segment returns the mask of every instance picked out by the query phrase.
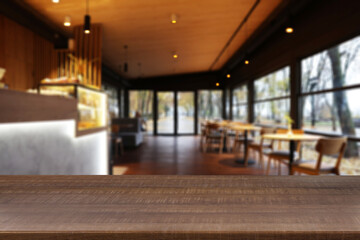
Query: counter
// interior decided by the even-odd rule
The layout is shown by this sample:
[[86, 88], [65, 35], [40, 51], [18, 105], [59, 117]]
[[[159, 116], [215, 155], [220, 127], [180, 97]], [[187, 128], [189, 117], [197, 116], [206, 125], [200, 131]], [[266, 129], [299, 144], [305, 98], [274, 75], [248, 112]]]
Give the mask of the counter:
[[106, 127], [82, 130], [78, 130], [78, 101], [75, 99], [57, 96], [48, 96], [17, 91], [0, 89], [0, 174], [103, 174], [107, 174], [109, 169], [108, 150], [108, 142]]
[[316, 176], [264, 177], [229, 176], [0, 176], [0, 239], [21, 240], [50, 239], [65, 240], [85, 239], [89, 240], [110, 239], [148, 239], [225, 240], [300, 240], [304, 239], [329, 240], [360, 240], [360, 177], [320, 177]]

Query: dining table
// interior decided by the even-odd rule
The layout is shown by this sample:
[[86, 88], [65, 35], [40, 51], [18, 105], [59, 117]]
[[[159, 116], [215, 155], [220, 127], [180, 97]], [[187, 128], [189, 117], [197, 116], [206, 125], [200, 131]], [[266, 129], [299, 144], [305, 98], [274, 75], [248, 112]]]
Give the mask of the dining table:
[[288, 133], [283, 133], [265, 134], [261, 137], [264, 139], [279, 141], [285, 141], [289, 142], [289, 175], [290, 175], [292, 167], [292, 165], [294, 161], [295, 143], [298, 142], [307, 142], [316, 141], [321, 138], [319, 136], [307, 134], [295, 134], [291, 132]]
[[248, 159], [246, 163], [246, 157], [248, 153], [248, 143], [249, 141], [248, 132], [253, 131], [260, 131], [261, 129], [261, 127], [256, 126], [252, 124], [237, 124], [235, 125], [230, 125], [229, 128], [230, 129], [236, 132], [243, 132], [244, 136], [243, 144], [244, 148], [243, 151], [244, 153], [242, 158], [236, 158], [236, 163], [243, 164], [250, 164], [250, 165], [255, 163], [255, 161], [251, 159]]

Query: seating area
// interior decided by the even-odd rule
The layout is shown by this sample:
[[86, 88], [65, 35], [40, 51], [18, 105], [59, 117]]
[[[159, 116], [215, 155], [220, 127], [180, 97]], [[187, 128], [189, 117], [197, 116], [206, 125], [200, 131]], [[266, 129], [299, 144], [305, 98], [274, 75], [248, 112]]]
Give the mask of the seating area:
[[[294, 129], [277, 129], [265, 127], [257, 127], [251, 124], [247, 124], [238, 122], [225, 121], [221, 122], [209, 122], [203, 123], [203, 135], [200, 139], [201, 149], [205, 152], [217, 151], [219, 155], [225, 151], [234, 153], [234, 161], [238, 162], [246, 167], [248, 166], [250, 155], [256, 156], [256, 161], [268, 176], [271, 168], [276, 168], [278, 175], [282, 175], [282, 165], [285, 165], [290, 175], [299, 174], [309, 174], [313, 175], [328, 174], [333, 174], [340, 175], [340, 166], [345, 150], [347, 141], [347, 137], [324, 137], [317, 135], [310, 135], [305, 133], [304, 130]], [[318, 154], [318, 158], [308, 159], [306, 160], [302, 158], [302, 144], [305, 142], [316, 142], [315, 150]], [[332, 164], [327, 163], [322, 161], [325, 156], [335, 157], [336, 161]], [[241, 156], [243, 157], [242, 161], [239, 160], [239, 152], [242, 152]], [[265, 169], [264, 158], [267, 162], [266, 171]], [[254, 142], [254, 138], [259, 139]]]

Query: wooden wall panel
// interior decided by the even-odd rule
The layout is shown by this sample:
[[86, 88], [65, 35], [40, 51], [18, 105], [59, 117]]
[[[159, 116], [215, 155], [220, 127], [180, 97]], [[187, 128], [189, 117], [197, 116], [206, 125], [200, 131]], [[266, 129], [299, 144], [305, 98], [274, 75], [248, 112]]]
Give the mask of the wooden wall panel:
[[52, 78], [57, 77], [57, 67], [56, 52], [55, 52], [53, 44], [39, 36], [35, 35], [34, 36], [34, 86], [36, 87], [39, 82], [43, 79], [49, 77], [47, 78]]
[[78, 26], [74, 27], [75, 47], [75, 51], [74, 55], [83, 64], [81, 72], [84, 76], [83, 83], [95, 86], [99, 88], [101, 87], [101, 73], [102, 35], [102, 28], [100, 24], [91, 24], [91, 33], [88, 35], [84, 34], [83, 30], [83, 26]]
[[13, 21], [3, 16], [0, 16], [0, 33], [1, 39], [0, 46], [0, 67], [6, 68], [5, 83], [9, 85], [9, 88], [19, 90], [25, 90], [31, 88], [35, 88], [42, 79], [46, 77], [54, 77], [56, 72], [57, 65], [54, 56], [55, 52], [53, 44], [24, 27]]
[[[0, 67], [3, 67], [4, 65], [4, 38], [2, 37], [0, 37]], [[4, 16], [0, 15], [0, 36], [4, 36]]]

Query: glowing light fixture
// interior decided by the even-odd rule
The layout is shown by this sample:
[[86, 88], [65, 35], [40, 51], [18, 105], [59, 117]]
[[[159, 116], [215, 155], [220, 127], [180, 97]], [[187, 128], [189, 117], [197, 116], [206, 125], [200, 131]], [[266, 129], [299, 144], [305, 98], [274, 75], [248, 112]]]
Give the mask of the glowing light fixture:
[[178, 59], [179, 55], [177, 53], [173, 53], [173, 57], [174, 59]]
[[294, 31], [293, 27], [289, 26], [287, 28], [286, 26], [285, 32], [289, 34], [293, 33]]
[[69, 16], [65, 16], [64, 22], [64, 26], [68, 27], [71, 26], [71, 17]]
[[59, 3], [61, 1], [59, 0], [52, 0], [53, 3]]
[[220, 84], [218, 81], [216, 84], [217, 87], [221, 85]]
[[250, 62], [250, 61], [246, 59], [244, 62], [247, 66]]
[[177, 15], [176, 14], [172, 14], [171, 17], [171, 22], [172, 24], [176, 24], [177, 22]]
[[89, 0], [86, 0], [86, 14], [84, 18], [84, 33], [86, 34], [90, 34], [91, 30], [90, 32], [91, 26], [91, 19], [89, 13]]
[[228, 73], [226, 77], [228, 78], [231, 78], [231, 75], [229, 74]]
[[128, 55], [127, 51], [128, 47], [127, 45], [124, 45], [124, 47], [125, 55], [124, 53], [125, 57], [124, 70], [125, 73], [128, 72]]
[[289, 15], [285, 28], [285, 32], [288, 34], [292, 34], [294, 31], [293, 20], [293, 18], [290, 12]]

